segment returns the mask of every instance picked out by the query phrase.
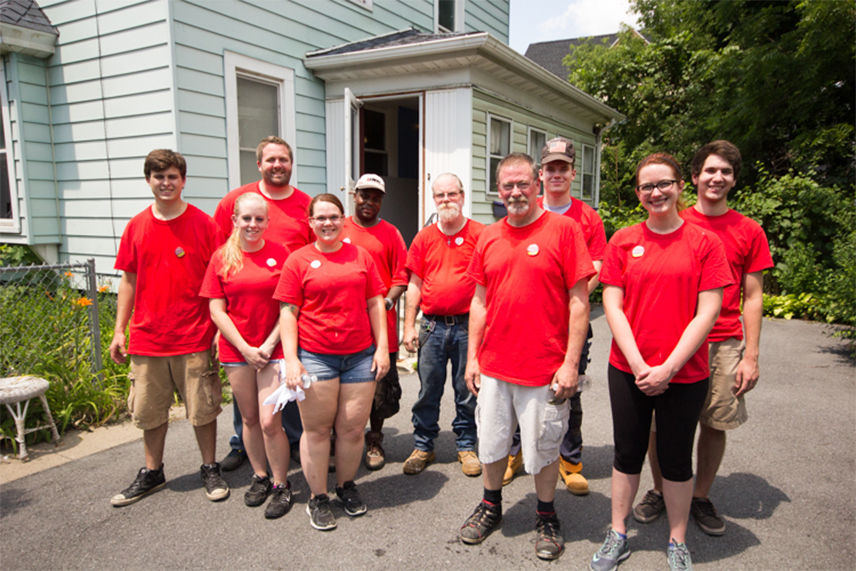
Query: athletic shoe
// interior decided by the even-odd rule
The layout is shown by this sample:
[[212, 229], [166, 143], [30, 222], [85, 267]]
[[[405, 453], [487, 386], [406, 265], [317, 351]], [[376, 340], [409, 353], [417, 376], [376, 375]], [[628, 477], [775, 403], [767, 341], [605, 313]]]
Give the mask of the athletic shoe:
[[724, 534], [726, 528], [724, 520], [718, 515], [716, 510], [712, 503], [709, 499], [693, 497], [692, 499], [690, 512], [698, 525], [706, 534], [713, 536], [720, 536]]
[[680, 543], [673, 539], [672, 539], [669, 545], [667, 553], [669, 566], [671, 571], [692, 571], [692, 564], [689, 551], [685, 543]]
[[500, 524], [502, 517], [501, 505], [490, 505], [483, 501], [477, 505], [473, 512], [467, 519], [464, 524], [460, 529], [459, 536], [462, 542], [468, 544], [479, 544]]
[[560, 523], [555, 513], [548, 516], [537, 514], [535, 527], [537, 536], [535, 547], [537, 557], [544, 560], [553, 560], [558, 558], [562, 553], [564, 549], [564, 539], [561, 532]]
[[590, 565], [591, 571], [610, 571], [617, 568], [620, 563], [629, 557], [630, 553], [627, 537], [622, 538], [620, 534], [610, 528], [602, 545], [592, 558]]
[[283, 516], [289, 511], [292, 505], [293, 497], [290, 485], [287, 481], [285, 484], [279, 484], [273, 487], [271, 493], [271, 499], [266, 508], [264, 513], [265, 519], [275, 519]]
[[360, 497], [354, 482], [350, 481], [344, 483], [342, 487], [337, 487], [336, 492], [337, 500], [342, 506], [345, 512], [348, 516], [355, 517], [365, 514], [367, 511], [367, 507]]
[[310, 499], [305, 510], [310, 517], [310, 523], [313, 528], [324, 531], [335, 529], [337, 526], [335, 518], [330, 506], [330, 498], [325, 494], [321, 494]]
[[252, 507], [256, 507], [263, 504], [272, 490], [272, 484], [268, 476], [261, 477], [253, 473], [250, 488], [245, 492], [244, 499], [245, 505]]
[[365, 437], [366, 443], [366, 453], [364, 459], [365, 466], [370, 470], [380, 470], [385, 464], [385, 453], [381, 445], [383, 438], [383, 433], [368, 432]]
[[665, 502], [662, 494], [652, 489], [647, 492], [640, 503], [635, 506], [632, 511], [635, 520], [641, 523], [650, 523], [657, 519], [665, 510]]
[[435, 455], [433, 451], [423, 451], [418, 449], [414, 449], [403, 465], [403, 473], [409, 475], [413, 475], [421, 473], [427, 466], [427, 465], [435, 460]]
[[581, 473], [582, 467], [582, 463], [573, 463], [561, 457], [559, 459], [559, 467], [560, 475], [567, 488], [572, 494], [581, 496], [589, 494], [589, 487], [586, 479]]
[[233, 471], [240, 467], [247, 459], [247, 455], [245, 451], [241, 449], [231, 449], [229, 453], [223, 459], [220, 463], [222, 471]]
[[163, 463], [157, 470], [151, 470], [144, 467], [140, 469], [135, 479], [130, 486], [118, 494], [114, 495], [109, 502], [115, 507], [121, 507], [135, 502], [152, 493], [157, 491], [165, 486], [165, 479], [163, 471]]
[[476, 453], [471, 450], [457, 451], [458, 460], [462, 465], [461, 470], [466, 476], [473, 477], [481, 475], [482, 471], [481, 464]]
[[230, 494], [230, 490], [228, 485], [222, 477], [219, 463], [201, 465], [200, 475], [204, 485], [206, 497], [212, 501], [218, 501], [225, 500]]
[[517, 473], [523, 468], [523, 464], [522, 450], [515, 455], [508, 455], [508, 464], [503, 477], [503, 486], [508, 485], [514, 478]]

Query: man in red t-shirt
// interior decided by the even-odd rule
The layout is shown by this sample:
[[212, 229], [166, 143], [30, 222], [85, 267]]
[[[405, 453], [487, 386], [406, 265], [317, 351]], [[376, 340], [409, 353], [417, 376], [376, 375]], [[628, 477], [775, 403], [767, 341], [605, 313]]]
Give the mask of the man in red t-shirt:
[[[131, 219], [123, 232], [115, 265], [122, 273], [118, 292], [116, 322], [109, 352], [115, 362], [124, 363], [130, 354], [132, 383], [129, 397], [129, 408], [136, 426], [142, 429], [145, 463], [132, 484], [110, 500], [117, 507], [132, 503], [164, 486], [163, 455], [170, 407], [177, 389], [186, 406], [186, 414], [194, 428], [202, 459], [201, 474], [207, 498], [215, 502], [229, 497], [229, 488], [220, 473], [220, 466], [215, 461], [217, 417], [221, 411], [221, 384], [210, 352], [215, 329], [210, 317], [207, 300], [198, 295], [208, 262], [221, 242], [221, 233], [212, 218], [180, 197], [186, 180], [186, 163], [181, 154], [159, 148], [149, 153], [144, 162], [144, 174], [154, 196], [153, 204]], [[125, 330], [130, 321], [130, 341], [126, 349]]]
[[[724, 289], [721, 312], [708, 338], [709, 348], [710, 382], [707, 400], [700, 416], [700, 428], [697, 446], [697, 468], [691, 510], [694, 520], [706, 534], [717, 536], [725, 533], [725, 523], [718, 514], [708, 496], [725, 451], [726, 431], [738, 427], [748, 419], [743, 394], [753, 389], [759, 377], [758, 356], [763, 307], [763, 271], [773, 266], [767, 238], [762, 228], [756, 222], [729, 208], [726, 197], [734, 187], [743, 160], [737, 147], [728, 141], [716, 140], [701, 147], [694, 156], [691, 165], [692, 180], [697, 189], [698, 198], [695, 206], [680, 212], [684, 219], [716, 234], [723, 242], [734, 282]], [[655, 486], [633, 510], [635, 519], [643, 523], [654, 521], [665, 508], [662, 496], [662, 479], [654, 445], [649, 443], [649, 458]]]
[[[220, 201], [215, 211], [214, 217], [226, 238], [232, 233], [233, 225], [234, 204], [239, 196], [248, 192], [255, 192], [264, 197], [268, 203], [269, 223], [264, 239], [281, 244], [292, 252], [313, 241], [314, 237], [308, 223], [308, 207], [311, 197], [290, 184], [294, 160], [293, 150], [285, 140], [275, 136], [268, 136], [261, 140], [256, 149], [257, 165], [263, 179], [242, 186], [231, 191]], [[242, 439], [242, 419], [237, 400], [233, 398], [233, 425], [235, 433], [230, 439], [230, 452], [221, 462], [224, 471], [236, 470], [247, 458]], [[283, 408], [282, 425], [287, 434], [292, 450], [292, 457], [296, 458], [302, 427], [296, 402], [290, 402]]]
[[[475, 477], [481, 474], [481, 466], [475, 451], [477, 439], [474, 413], [477, 399], [467, 390], [465, 378], [469, 307], [476, 283], [466, 274], [478, 237], [485, 226], [465, 217], [462, 210], [465, 198], [462, 182], [453, 173], [444, 173], [433, 179], [432, 192], [438, 215], [437, 223], [422, 229], [413, 240], [407, 258], [407, 268], [410, 273], [407, 289], [404, 325], [404, 345], [410, 351], [418, 349], [419, 396], [413, 406], [414, 450], [402, 466], [405, 474], [419, 474], [431, 462], [435, 461], [434, 441], [439, 433], [438, 417], [446, 378], [447, 363], [451, 362], [451, 372], [456, 412], [452, 426], [456, 436], [457, 455], [464, 474]], [[424, 317], [417, 336], [416, 316], [421, 306]]]
[[519, 424], [526, 472], [534, 474], [536, 497], [536, 555], [543, 559], [555, 559], [563, 552], [564, 542], [553, 504], [560, 444], [567, 427], [569, 407], [567, 400], [577, 392], [579, 360], [586, 335], [589, 307], [586, 284], [595, 273], [579, 225], [566, 217], [544, 211], [538, 204], [538, 172], [530, 156], [513, 152], [497, 165], [497, 189], [509, 215], [482, 231], [467, 273], [477, 282], [470, 310], [466, 379], [469, 388], [478, 398], [476, 417], [484, 484], [484, 497], [459, 531], [460, 540], [469, 544], [480, 543], [501, 521], [502, 482], [514, 431]]
[[403, 238], [396, 227], [379, 216], [385, 194], [385, 184], [382, 178], [376, 174], [366, 173], [361, 176], [354, 187], [355, 215], [346, 218], [342, 234], [343, 240], [363, 248], [371, 255], [385, 286], [384, 299], [387, 316], [387, 330], [390, 355], [390, 370], [377, 384], [370, 417], [370, 429], [366, 434], [366, 452], [364, 463], [369, 470], [378, 470], [385, 465], [385, 453], [382, 447], [384, 421], [398, 412], [401, 391], [396, 363], [398, 352], [397, 315], [397, 302], [408, 284], [405, 266], [407, 251]]

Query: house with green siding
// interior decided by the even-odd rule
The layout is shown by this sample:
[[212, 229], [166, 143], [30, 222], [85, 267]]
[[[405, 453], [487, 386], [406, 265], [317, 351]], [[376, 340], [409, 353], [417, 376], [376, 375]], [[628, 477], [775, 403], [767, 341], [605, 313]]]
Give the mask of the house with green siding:
[[432, 214], [431, 179], [448, 170], [460, 175], [467, 192], [466, 213], [485, 223], [496, 221], [494, 167], [511, 150], [537, 156], [544, 141], [558, 134], [571, 138], [577, 146], [577, 175], [572, 188], [574, 195], [596, 206], [599, 186], [600, 134], [622, 115], [508, 48], [509, 0], [0, 0], [0, 169], [0, 242], [31, 245], [46, 261], [78, 261], [93, 256], [99, 273], [110, 273], [124, 225], [152, 199], [142, 176], [142, 159], [153, 148], [173, 148], [189, 161], [185, 198], [210, 213], [227, 190], [259, 178], [254, 152], [257, 140], [272, 133], [284, 137], [296, 150], [292, 184], [312, 195], [325, 191], [339, 194], [350, 208], [350, 189], [361, 172], [376, 172], [388, 180], [384, 214], [409, 240]]

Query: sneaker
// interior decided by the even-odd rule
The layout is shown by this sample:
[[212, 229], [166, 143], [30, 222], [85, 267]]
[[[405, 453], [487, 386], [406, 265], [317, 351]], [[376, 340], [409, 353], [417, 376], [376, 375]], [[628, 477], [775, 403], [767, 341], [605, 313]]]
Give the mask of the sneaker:
[[385, 454], [381, 445], [383, 438], [383, 433], [369, 432], [365, 436], [366, 444], [366, 452], [364, 460], [365, 466], [370, 470], [380, 470], [385, 464]]
[[163, 463], [159, 468], [153, 471], [144, 467], [140, 469], [135, 479], [130, 486], [118, 494], [114, 495], [110, 501], [113, 506], [118, 507], [124, 506], [135, 502], [150, 494], [155, 492], [165, 486], [165, 479], [163, 471]]
[[535, 527], [537, 536], [535, 547], [537, 557], [543, 560], [553, 560], [558, 558], [562, 553], [564, 549], [564, 539], [561, 532], [560, 523], [555, 513], [548, 516], [537, 514]]
[[330, 506], [330, 498], [325, 494], [321, 494], [310, 499], [305, 510], [310, 517], [310, 523], [313, 528], [324, 531], [335, 529], [337, 526], [335, 518]]
[[414, 449], [403, 465], [403, 474], [413, 475], [421, 473], [426, 468], [429, 463], [434, 462], [435, 458], [435, 453], [432, 451], [425, 451], [417, 449]]
[[597, 552], [593, 555], [590, 565], [591, 571], [610, 571], [617, 568], [618, 564], [628, 558], [630, 553], [627, 537], [622, 538], [620, 534], [614, 530], [610, 528], [602, 545]]
[[219, 501], [224, 500], [229, 497], [230, 493], [229, 486], [222, 477], [221, 473], [220, 464], [216, 462], [212, 464], [205, 464], [201, 466], [200, 473], [205, 489], [205, 494], [208, 499], [212, 501]]
[[336, 492], [337, 500], [342, 506], [345, 512], [348, 516], [355, 517], [365, 514], [367, 511], [367, 507], [360, 497], [354, 482], [350, 481], [344, 483], [342, 487], [337, 487]]
[[461, 469], [466, 476], [473, 477], [481, 475], [482, 471], [481, 464], [475, 452], [471, 450], [464, 450], [457, 453], [458, 460], [462, 465]]
[[517, 473], [521, 470], [523, 463], [522, 450], [515, 455], [508, 455], [508, 464], [503, 477], [503, 486], [508, 485], [514, 478]]
[[652, 489], [647, 492], [640, 503], [635, 506], [632, 511], [635, 520], [641, 523], [650, 523], [657, 519], [665, 510], [665, 502], [662, 494]]
[[275, 519], [283, 516], [291, 509], [293, 498], [290, 483], [286, 482], [285, 484], [278, 484], [271, 489], [271, 499], [266, 508], [264, 514], [265, 519]]
[[582, 463], [573, 463], [560, 457], [559, 467], [560, 475], [567, 488], [572, 494], [580, 496], [589, 494], [589, 488], [587, 480], [581, 473], [582, 467]]
[[253, 474], [250, 487], [245, 493], [244, 498], [245, 505], [252, 507], [257, 507], [264, 503], [272, 489], [272, 484], [270, 480], [267, 476], [261, 477], [256, 474]]
[[473, 512], [467, 519], [464, 524], [460, 529], [459, 536], [462, 542], [468, 544], [479, 544], [500, 524], [502, 517], [501, 505], [491, 505], [482, 501], [477, 506]]
[[667, 553], [669, 566], [671, 571], [692, 571], [692, 564], [689, 551], [685, 543], [676, 542], [673, 538], [669, 544]]
[[247, 459], [247, 455], [245, 451], [241, 449], [231, 449], [229, 453], [223, 459], [220, 463], [221, 469], [223, 471], [233, 471], [240, 467]]
[[713, 536], [722, 536], [725, 532], [725, 522], [718, 514], [710, 499], [693, 497], [692, 499], [690, 512], [698, 525], [706, 534]]

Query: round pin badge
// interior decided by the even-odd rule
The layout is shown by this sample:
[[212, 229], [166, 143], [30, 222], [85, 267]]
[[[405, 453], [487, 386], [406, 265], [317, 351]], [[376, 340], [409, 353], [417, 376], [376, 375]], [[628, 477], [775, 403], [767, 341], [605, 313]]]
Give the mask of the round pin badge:
[[274, 267], [276, 264], [276, 260], [273, 258], [269, 258], [265, 261], [269, 268], [270, 267]]
[[458, 236], [454, 241], [457, 246], [459, 246], [463, 244], [464, 243], [464, 239], [462, 237]]
[[637, 245], [632, 249], [631, 254], [632, 257], [637, 258], [641, 257], [644, 253], [645, 249], [642, 245]]
[[311, 268], [316, 269], [320, 267], [321, 266], [321, 262], [318, 260], [314, 260], [310, 263], [310, 267], [313, 267]]
[[533, 244], [528, 245], [526, 250], [528, 255], [531, 256], [535, 256], [539, 254], [540, 250], [539, 246], [538, 245], [533, 243]]
[[179, 246], [179, 247], [176, 248], [174, 254], [175, 252], [176, 257], [181, 258], [185, 256], [185, 252], [183, 248]]
[[342, 240], [342, 242], [350, 244], [351, 242], [351, 241], [350, 237], [347, 237]]

